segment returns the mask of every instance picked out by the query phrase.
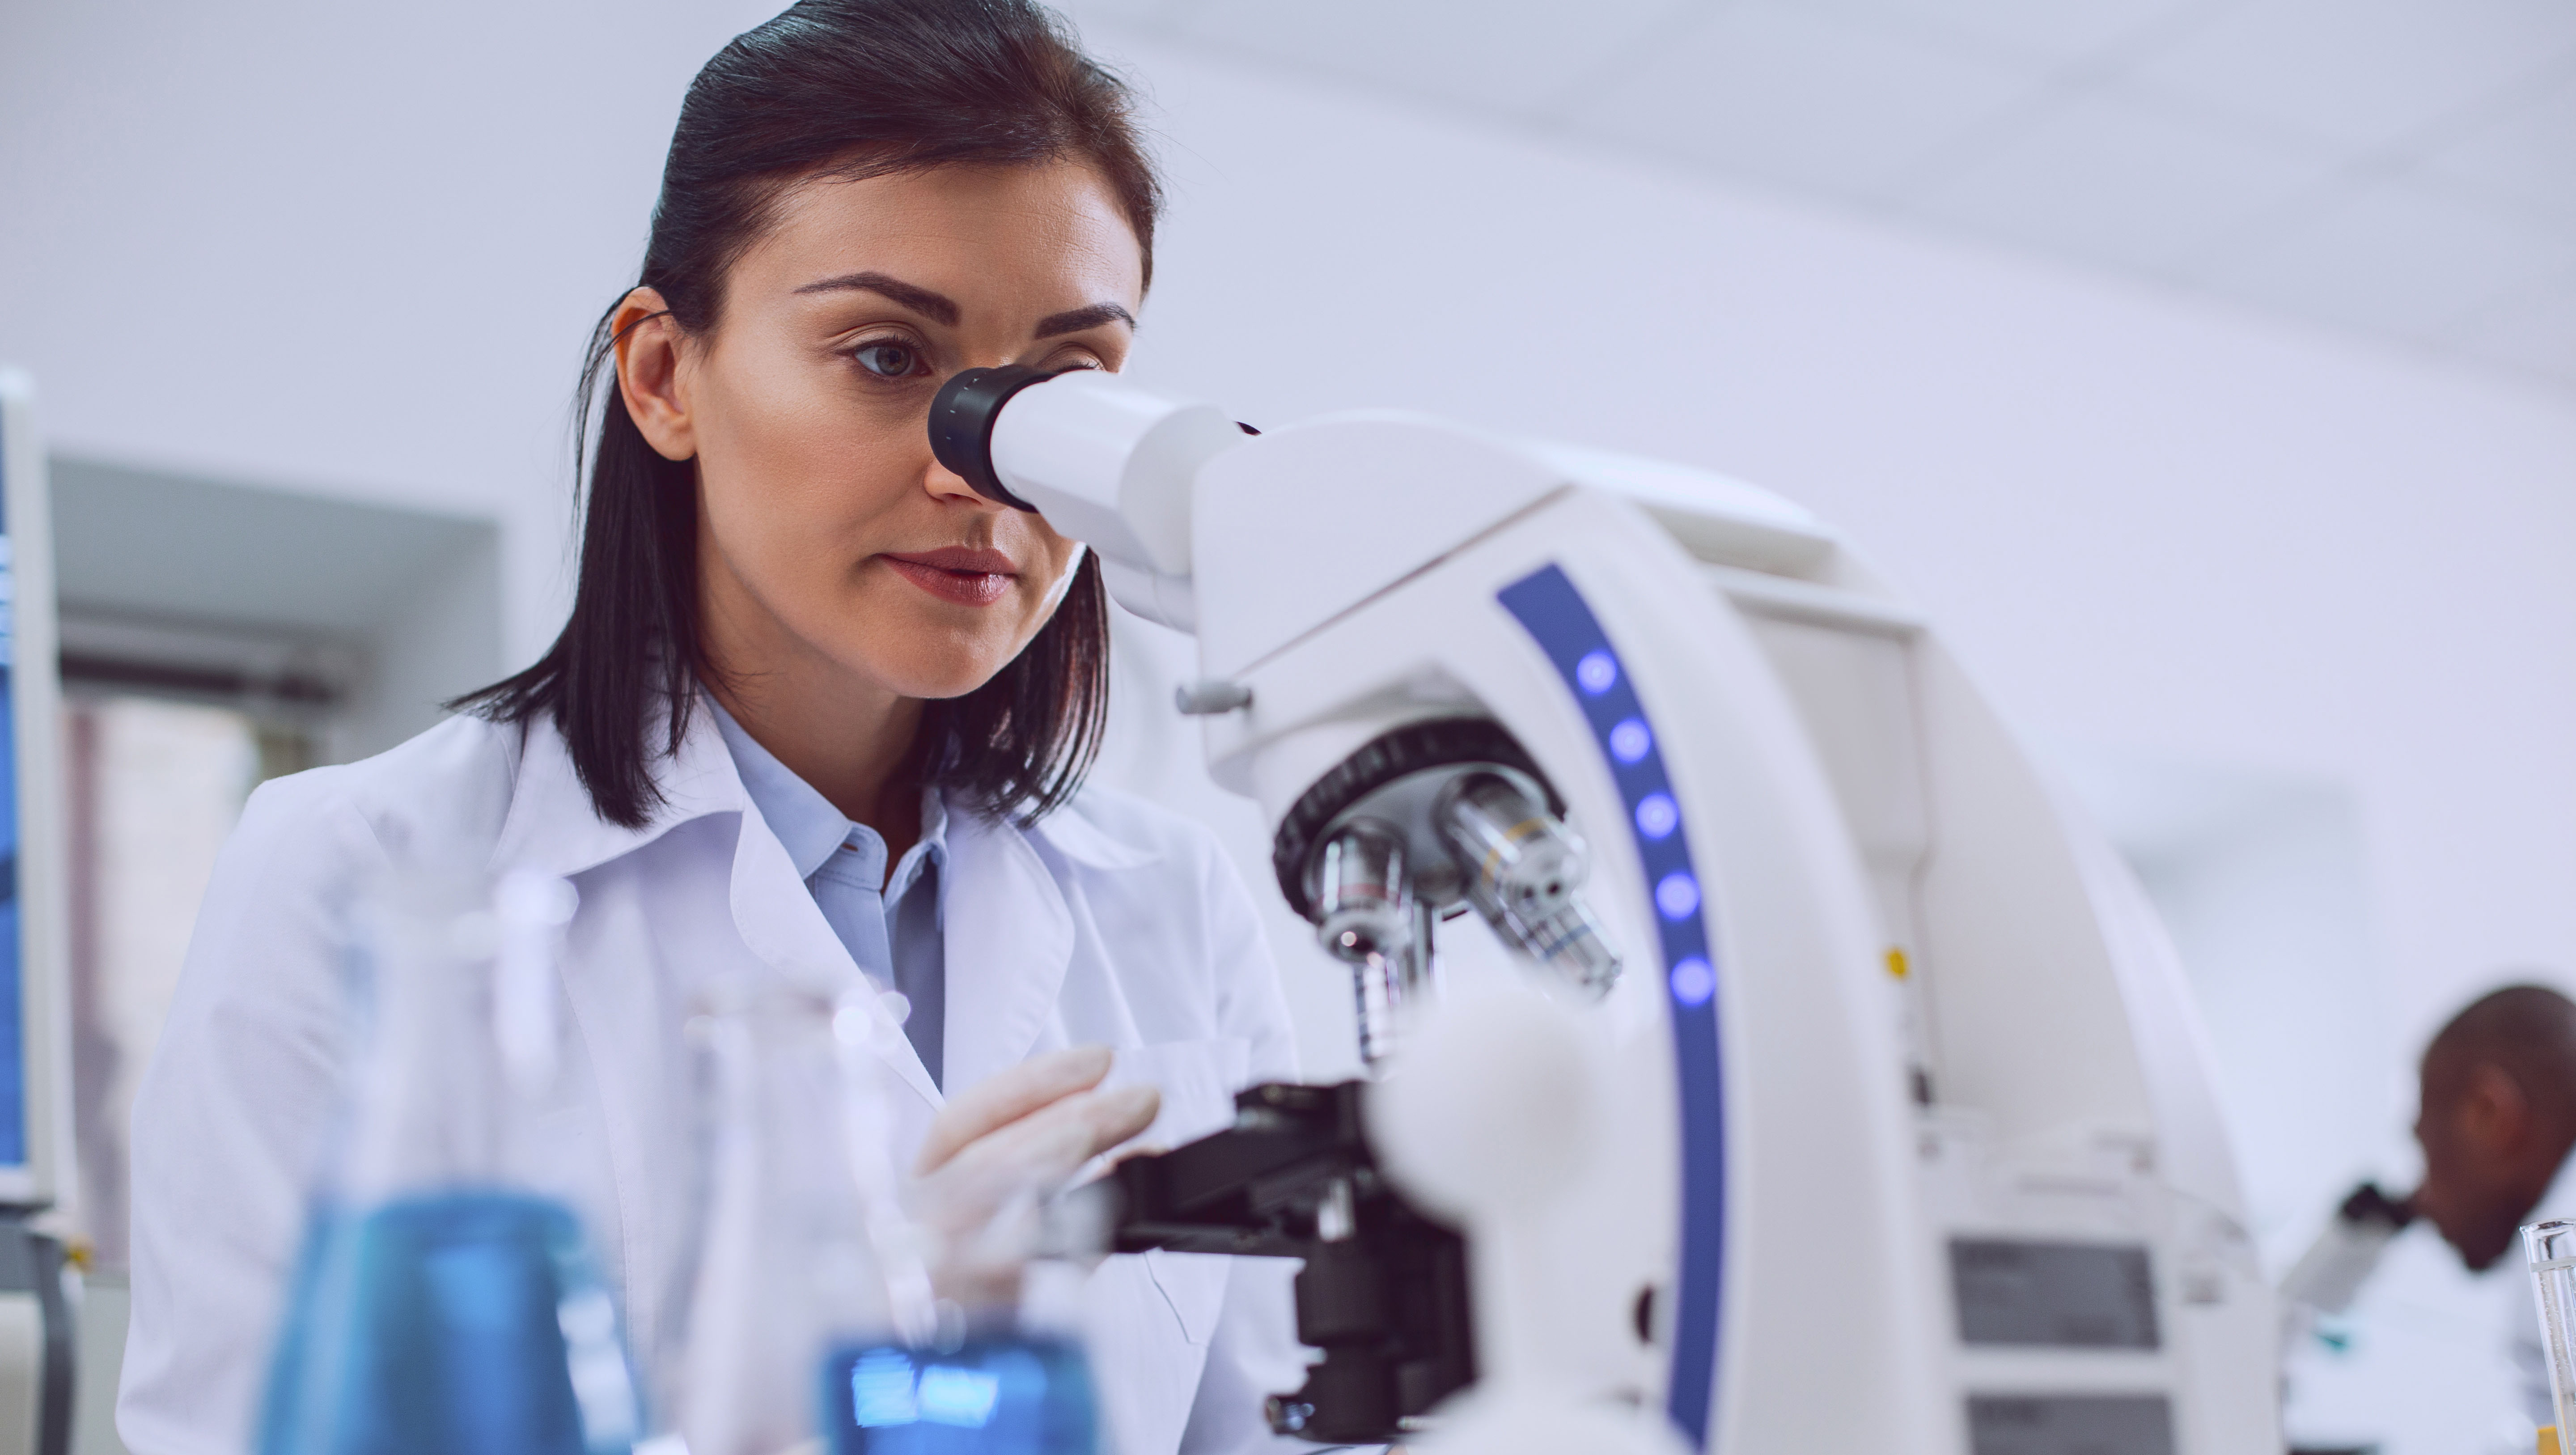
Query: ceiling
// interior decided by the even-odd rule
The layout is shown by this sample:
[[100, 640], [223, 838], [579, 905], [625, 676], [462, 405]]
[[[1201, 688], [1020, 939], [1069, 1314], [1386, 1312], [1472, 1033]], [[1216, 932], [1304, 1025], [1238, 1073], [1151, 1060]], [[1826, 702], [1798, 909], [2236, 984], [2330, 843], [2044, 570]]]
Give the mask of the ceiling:
[[2576, 0], [1583, 0], [1076, 0], [1074, 12], [1176, 42], [1314, 71], [1861, 210], [2152, 279], [2576, 388]]

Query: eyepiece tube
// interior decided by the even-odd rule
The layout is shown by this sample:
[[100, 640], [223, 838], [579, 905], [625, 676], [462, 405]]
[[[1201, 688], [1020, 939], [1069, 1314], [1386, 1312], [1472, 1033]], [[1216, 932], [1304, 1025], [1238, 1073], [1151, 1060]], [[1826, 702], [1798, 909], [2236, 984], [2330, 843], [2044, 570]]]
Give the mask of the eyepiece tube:
[[928, 428], [935, 458], [986, 498], [1021, 511], [1034, 513], [1039, 508], [1012, 492], [995, 473], [991, 453], [991, 434], [1002, 409], [1019, 390], [1054, 377], [1056, 372], [1016, 364], [963, 370], [946, 381], [933, 399]]

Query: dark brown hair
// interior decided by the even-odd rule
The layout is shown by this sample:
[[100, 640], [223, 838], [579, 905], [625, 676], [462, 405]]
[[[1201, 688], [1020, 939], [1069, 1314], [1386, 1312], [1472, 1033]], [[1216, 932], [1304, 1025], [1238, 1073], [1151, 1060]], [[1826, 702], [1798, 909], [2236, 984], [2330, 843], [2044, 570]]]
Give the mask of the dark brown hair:
[[2524, 982], [2489, 992], [2458, 1012], [2435, 1036], [2421, 1059], [2425, 1094], [2436, 1101], [2456, 1093], [2466, 1083], [2467, 1073], [2479, 1064], [2492, 1064], [2514, 1079], [2546, 1126], [2576, 1124], [2576, 1002], [2550, 987]]
[[[792, 185], [818, 176], [850, 180], [957, 165], [1034, 165], [1071, 157], [1097, 170], [1139, 238], [1148, 282], [1160, 185], [1136, 131], [1129, 88], [1082, 54], [1057, 16], [1030, 0], [803, 0], [719, 51], [690, 85], [671, 145], [640, 276], [690, 334], [716, 325], [728, 269], [769, 226], [773, 204]], [[599, 816], [638, 828], [659, 804], [650, 759], [678, 751], [700, 681], [711, 672], [699, 634], [696, 465], [659, 456], [633, 423], [613, 382], [613, 304], [595, 328], [575, 406], [576, 473], [595, 408], [600, 426], [584, 492], [580, 568], [570, 620], [552, 647], [529, 669], [449, 704], [503, 723], [552, 716]], [[924, 713], [926, 774], [985, 811], [1030, 822], [1071, 798], [1097, 751], [1106, 711], [1108, 622], [1097, 557], [1086, 552], [1057, 611], [1021, 654], [981, 687]]]

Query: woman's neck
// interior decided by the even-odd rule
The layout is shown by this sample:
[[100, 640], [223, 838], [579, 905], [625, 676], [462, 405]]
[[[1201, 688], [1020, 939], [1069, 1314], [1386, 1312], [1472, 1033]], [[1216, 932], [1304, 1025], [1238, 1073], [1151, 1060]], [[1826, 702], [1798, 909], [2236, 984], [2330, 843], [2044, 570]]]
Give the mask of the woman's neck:
[[899, 829], [907, 842], [919, 828], [921, 776], [916, 746], [922, 706], [917, 699], [873, 700], [853, 694], [836, 699], [787, 687], [771, 675], [718, 674], [720, 681], [710, 687], [724, 707], [754, 740], [849, 818], [874, 828], [891, 843]]
[[922, 763], [918, 742], [923, 704], [858, 678], [836, 663], [815, 662], [793, 651], [745, 666], [740, 654], [711, 651], [709, 689], [746, 733], [847, 817], [874, 830], [886, 843], [889, 868], [920, 836]]

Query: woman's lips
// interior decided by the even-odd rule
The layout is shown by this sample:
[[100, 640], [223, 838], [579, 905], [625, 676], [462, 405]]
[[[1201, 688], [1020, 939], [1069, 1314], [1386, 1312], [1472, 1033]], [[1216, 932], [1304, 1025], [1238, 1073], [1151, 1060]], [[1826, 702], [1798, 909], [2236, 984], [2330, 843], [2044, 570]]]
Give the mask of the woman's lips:
[[1018, 575], [1009, 557], [1001, 551], [958, 548], [943, 549], [882, 557], [900, 576], [932, 595], [948, 601], [975, 606], [993, 605], [1009, 592]]

